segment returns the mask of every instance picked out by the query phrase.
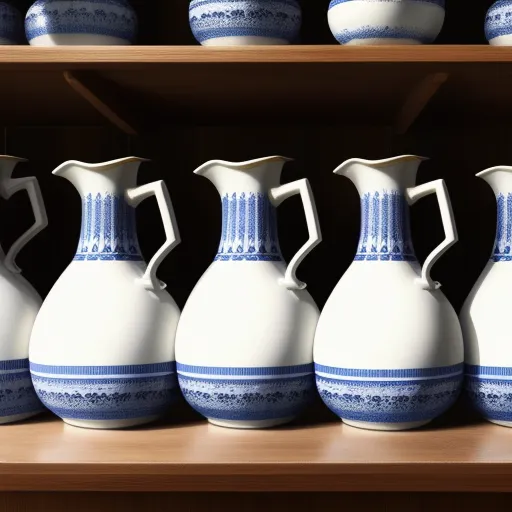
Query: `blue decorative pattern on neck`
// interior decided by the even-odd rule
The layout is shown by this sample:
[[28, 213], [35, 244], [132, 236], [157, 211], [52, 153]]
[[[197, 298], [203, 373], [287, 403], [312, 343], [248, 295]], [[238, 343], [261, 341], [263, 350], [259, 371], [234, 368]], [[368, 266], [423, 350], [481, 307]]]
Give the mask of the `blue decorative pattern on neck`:
[[98, 193], [94, 196], [90, 192], [82, 201], [82, 224], [79, 244], [74, 260], [79, 261], [143, 261], [138, 242], [135, 224], [135, 209], [128, 204], [124, 198], [107, 192], [103, 195]]
[[491, 256], [491, 260], [496, 262], [507, 261], [512, 261], [512, 253], [511, 249], [512, 245], [512, 193], [508, 193], [506, 196], [501, 193], [497, 195], [497, 230], [493, 253]]
[[361, 233], [355, 261], [417, 261], [411, 239], [408, 205], [403, 195], [396, 191], [379, 191], [364, 194], [361, 200]]
[[226, 194], [222, 199], [222, 235], [215, 261], [282, 261], [277, 235], [277, 225], [275, 211], [266, 194], [247, 192]]

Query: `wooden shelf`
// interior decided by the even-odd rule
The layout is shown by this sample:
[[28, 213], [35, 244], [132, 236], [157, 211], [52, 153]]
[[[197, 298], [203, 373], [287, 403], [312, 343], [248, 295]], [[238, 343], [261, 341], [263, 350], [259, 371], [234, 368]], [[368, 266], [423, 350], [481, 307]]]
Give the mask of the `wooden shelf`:
[[466, 424], [447, 423], [418, 431], [397, 433], [376, 433], [349, 428], [334, 420], [319, 424], [298, 425], [265, 431], [238, 431], [211, 426], [202, 421], [185, 424], [161, 424], [130, 431], [92, 431], [70, 427], [50, 416], [27, 423], [2, 427], [2, 441], [0, 451], [0, 491], [340, 491], [412, 491], [461, 492], [476, 491], [499, 492], [512, 491], [512, 430], [490, 424], [471, 421]]
[[[487, 46], [427, 46], [345, 47], [331, 46], [254, 47], [213, 49], [195, 46], [85, 47], [37, 48], [20, 46], [0, 48], [1, 93], [0, 117], [5, 125], [95, 125], [105, 123], [105, 117], [128, 133], [179, 123], [201, 124], [310, 123], [395, 127], [397, 134], [405, 131], [418, 119], [430, 126], [488, 120], [507, 123], [512, 110], [509, 94], [512, 83], [512, 49]], [[117, 106], [110, 108], [108, 97], [116, 99]], [[90, 88], [87, 84], [98, 84], [98, 90]]]

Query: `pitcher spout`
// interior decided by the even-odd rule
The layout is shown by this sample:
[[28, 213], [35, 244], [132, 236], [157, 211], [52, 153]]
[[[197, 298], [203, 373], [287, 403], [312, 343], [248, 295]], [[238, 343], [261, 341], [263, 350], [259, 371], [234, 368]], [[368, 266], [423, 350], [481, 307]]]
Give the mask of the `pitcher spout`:
[[494, 166], [478, 173], [476, 176], [482, 179], [488, 183], [496, 194], [497, 194], [507, 189], [507, 191], [512, 191], [512, 166]]

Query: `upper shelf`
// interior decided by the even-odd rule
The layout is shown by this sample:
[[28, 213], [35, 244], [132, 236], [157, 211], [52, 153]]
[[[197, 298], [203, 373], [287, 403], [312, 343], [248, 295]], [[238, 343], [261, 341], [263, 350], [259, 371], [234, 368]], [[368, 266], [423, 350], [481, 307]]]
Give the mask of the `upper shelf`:
[[182, 122], [213, 124], [229, 123], [280, 122], [312, 122], [391, 126], [399, 133], [405, 132], [429, 104], [421, 120], [428, 124], [488, 119], [498, 122], [507, 120], [512, 110], [512, 100], [509, 92], [512, 85], [512, 48], [484, 46], [423, 46], [345, 47], [337, 46], [287, 46], [216, 48], [192, 46], [87, 47], [36, 48], [25, 46], [0, 48], [1, 93], [0, 118], [5, 125], [64, 124], [99, 124], [107, 118], [129, 134], [155, 125]]

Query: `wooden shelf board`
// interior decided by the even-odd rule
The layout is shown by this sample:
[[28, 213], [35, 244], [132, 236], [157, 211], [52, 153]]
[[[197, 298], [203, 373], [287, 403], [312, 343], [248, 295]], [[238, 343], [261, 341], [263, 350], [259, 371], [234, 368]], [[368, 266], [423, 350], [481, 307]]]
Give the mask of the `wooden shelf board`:
[[296, 46], [269, 46], [210, 48], [198, 46], [142, 46], [80, 47], [36, 48], [25, 46], [0, 47], [0, 66], [17, 66], [32, 65], [57, 66], [62, 65], [83, 68], [92, 65], [131, 65], [185, 63], [193, 64], [204, 63], [308, 63], [312, 62], [325, 63], [459, 63], [493, 63], [512, 62], [512, 49], [505, 47], [495, 47], [484, 45], [365, 46], [356, 47], [336, 45], [298, 45]]
[[[491, 119], [494, 123], [507, 122], [512, 112], [512, 103], [509, 92], [512, 87], [512, 49], [486, 46], [437, 46], [343, 47], [333, 46], [247, 47], [243, 48], [165, 47], [62, 47], [58, 48], [0, 47], [0, 94], [5, 100], [0, 105], [0, 117], [3, 125], [93, 125], [106, 123], [102, 115], [64, 80], [65, 72], [85, 71], [95, 73], [98, 82], [110, 83], [119, 90], [125, 90], [131, 101], [112, 109], [105, 103], [103, 111], [132, 113], [146, 127], [182, 123], [198, 124], [309, 123], [356, 125], [408, 128], [420, 112], [419, 121], [431, 125], [464, 123]], [[447, 76], [447, 80], [433, 96], [419, 93], [428, 77]]]
[[467, 491], [512, 492], [512, 430], [485, 423], [445, 424], [413, 432], [381, 433], [353, 429], [333, 420], [320, 424], [298, 425], [263, 431], [243, 431], [218, 428], [201, 421], [184, 424], [159, 424], [136, 430], [122, 431], [93, 431], [69, 427], [51, 416], [30, 422], [2, 427], [2, 441], [0, 449], [0, 491], [295, 491]]

